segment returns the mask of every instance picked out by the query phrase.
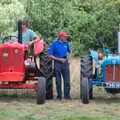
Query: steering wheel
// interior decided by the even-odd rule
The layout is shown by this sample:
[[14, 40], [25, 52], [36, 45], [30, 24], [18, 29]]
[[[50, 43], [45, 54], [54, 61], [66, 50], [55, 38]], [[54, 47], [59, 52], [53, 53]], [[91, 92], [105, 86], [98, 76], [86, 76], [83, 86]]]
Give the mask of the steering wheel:
[[2, 40], [2, 44], [6, 42], [8, 42], [13, 41], [12, 37], [13, 38], [19, 39], [17, 38], [19, 37], [12, 35], [8, 36], [6, 36], [1, 39]]

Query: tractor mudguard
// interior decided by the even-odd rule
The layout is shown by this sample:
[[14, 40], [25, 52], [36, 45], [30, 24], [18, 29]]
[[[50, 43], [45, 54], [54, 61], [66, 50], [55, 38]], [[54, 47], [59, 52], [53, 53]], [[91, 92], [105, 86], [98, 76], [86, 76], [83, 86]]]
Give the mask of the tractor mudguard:
[[37, 40], [34, 40], [34, 54], [35, 56], [43, 52], [44, 48], [44, 41], [39, 39], [35, 39]]
[[93, 60], [98, 64], [98, 52], [94, 50], [90, 50], [90, 55], [91, 55]]

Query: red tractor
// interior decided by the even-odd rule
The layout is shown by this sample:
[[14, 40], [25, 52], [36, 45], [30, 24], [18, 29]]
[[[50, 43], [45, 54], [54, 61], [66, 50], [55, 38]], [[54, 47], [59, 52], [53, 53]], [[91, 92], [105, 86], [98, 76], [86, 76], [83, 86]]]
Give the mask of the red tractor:
[[[24, 45], [19, 42], [22, 41], [21, 36], [22, 33], [19, 29], [18, 34], [18, 42], [13, 42], [13, 41], [0, 44], [0, 89], [35, 89], [36, 91], [36, 96], [37, 104], [42, 104], [44, 103], [46, 98], [52, 98], [53, 95], [52, 90], [52, 84], [51, 80], [52, 76], [52, 60], [51, 60], [45, 55], [41, 57], [40, 53], [41, 54], [43, 52], [44, 48], [44, 42], [39, 40], [38, 48], [36, 49], [40, 48], [39, 53], [40, 54], [35, 56], [28, 56], [28, 51], [29, 49], [27, 45]], [[7, 40], [11, 38], [11, 36], [9, 36], [4, 38]], [[36, 39], [34, 43], [35, 45], [36, 43]], [[20, 26], [20, 23], [17, 25]]]

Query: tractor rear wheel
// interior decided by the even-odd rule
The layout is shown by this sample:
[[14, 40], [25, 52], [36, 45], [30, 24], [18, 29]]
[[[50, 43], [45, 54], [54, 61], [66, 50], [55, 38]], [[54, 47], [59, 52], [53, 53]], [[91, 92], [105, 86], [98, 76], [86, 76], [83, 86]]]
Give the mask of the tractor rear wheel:
[[53, 72], [52, 59], [50, 59], [47, 55], [45, 56], [41, 56], [40, 59], [40, 76], [42, 76], [46, 78], [46, 99], [52, 99], [53, 97], [53, 80], [52, 82]]
[[44, 104], [45, 103], [46, 95], [46, 79], [44, 77], [40, 77], [38, 78], [37, 89], [36, 88], [37, 92], [36, 98], [37, 100], [37, 104]]
[[[81, 63], [80, 68], [80, 97], [82, 100], [82, 81], [84, 77], [87, 77], [88, 78], [92, 76], [93, 72], [93, 66], [92, 57], [90, 56], [84, 56], [80, 58], [80, 65]], [[90, 95], [91, 95], [91, 94], [90, 93]]]
[[92, 79], [89, 79], [89, 99], [93, 99], [93, 90]]
[[82, 56], [80, 60], [81, 66], [81, 72], [80, 70], [81, 74], [81, 78], [82, 77], [86, 76], [84, 77], [90, 77], [92, 75], [93, 71], [93, 66], [92, 57], [90, 56], [83, 56], [83, 58]]
[[88, 104], [89, 102], [89, 82], [87, 77], [84, 77], [81, 84], [82, 84], [81, 89], [81, 98], [83, 99], [81, 99], [83, 104]]
[[46, 55], [42, 56], [38, 56], [36, 62], [37, 60], [36, 65], [38, 70], [38, 74], [40, 74], [37, 76], [44, 77], [46, 80], [46, 99], [52, 99], [53, 97], [53, 85], [52, 81], [53, 83], [52, 79], [53, 75], [52, 60]]

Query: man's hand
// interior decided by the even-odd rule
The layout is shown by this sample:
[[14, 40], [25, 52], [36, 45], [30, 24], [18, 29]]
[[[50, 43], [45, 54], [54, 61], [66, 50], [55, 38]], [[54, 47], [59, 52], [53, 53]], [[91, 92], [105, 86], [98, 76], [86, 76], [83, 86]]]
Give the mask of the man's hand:
[[68, 59], [68, 63], [70, 64], [71, 63], [71, 59]]
[[31, 46], [35, 41], [36, 40], [40, 40], [40, 38], [39, 37], [35, 37], [35, 39], [29, 42], [28, 45]]
[[35, 42], [33, 41], [31, 41], [27, 44], [30, 46]]
[[52, 55], [48, 55], [48, 57], [56, 61], [64, 63], [64, 61], [65, 63], [67, 59], [63, 58], [58, 58]]
[[67, 60], [63, 58], [60, 58], [59, 61], [63, 63]]

